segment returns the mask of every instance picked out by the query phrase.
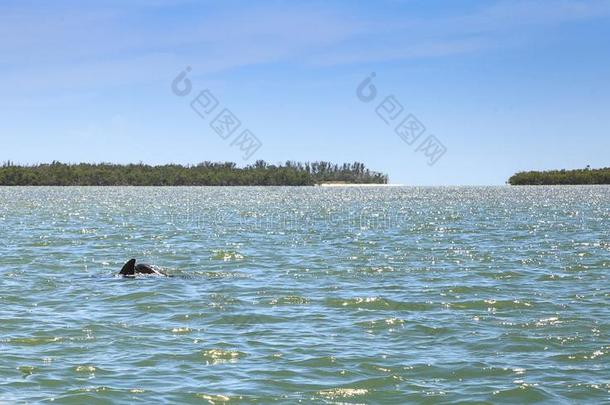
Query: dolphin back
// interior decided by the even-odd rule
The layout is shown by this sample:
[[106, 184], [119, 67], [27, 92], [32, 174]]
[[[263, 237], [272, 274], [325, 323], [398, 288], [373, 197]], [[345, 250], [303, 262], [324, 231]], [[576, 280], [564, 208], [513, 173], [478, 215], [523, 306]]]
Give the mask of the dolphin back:
[[135, 266], [135, 273], [137, 274], [154, 275], [164, 276], [168, 276], [166, 273], [156, 266], [147, 264], [140, 263]]

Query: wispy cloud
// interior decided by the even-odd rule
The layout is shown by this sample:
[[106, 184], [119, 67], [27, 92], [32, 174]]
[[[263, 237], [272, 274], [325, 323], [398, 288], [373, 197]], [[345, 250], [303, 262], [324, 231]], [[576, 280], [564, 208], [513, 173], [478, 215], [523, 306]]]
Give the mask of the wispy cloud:
[[355, 63], [366, 63], [441, 57], [474, 52], [501, 46], [509, 41], [513, 34], [535, 36], [538, 30], [573, 22], [598, 19], [606, 19], [610, 17], [610, 0], [595, 0], [589, 1], [571, 0], [545, 1], [503, 0], [495, 2], [488, 2], [471, 12], [448, 15], [420, 17], [410, 16], [407, 7], [404, 15], [380, 20], [369, 20], [362, 24], [368, 28], [364, 33], [357, 33], [351, 42], [344, 43], [340, 49], [314, 55], [311, 59], [315, 65], [325, 65]]
[[[106, 1], [97, 6], [73, 2], [36, 3], [36, 7], [23, 3], [8, 3], [0, 6], [0, 81], [5, 89], [20, 92], [36, 89], [68, 89], [130, 84], [167, 79], [168, 72], [187, 63], [196, 65], [200, 74], [213, 73], [250, 65], [280, 62], [301, 63], [318, 66], [343, 65], [443, 57], [480, 51], [499, 46], [515, 32], [534, 31], [538, 28], [586, 20], [610, 17], [610, 0], [505, 1], [487, 2], [470, 12], [456, 12], [420, 17], [409, 12], [408, 2], [402, 5], [401, 13], [370, 16], [343, 3], [241, 3], [229, 2], [227, 6], [183, 0], [156, 0], [152, 2], [137, 1], [125, 6], [120, 1]], [[155, 23], [163, 16], [163, 24]]]
[[567, 0], [545, 1], [538, 0], [528, 1], [521, 0], [515, 1], [500, 1], [487, 7], [472, 15], [456, 19], [456, 23], [482, 30], [493, 31], [518, 27], [534, 27], [544, 25], [553, 25], [577, 21], [610, 17], [610, 1], [606, 0]]
[[[237, 10], [200, 10], [193, 17], [170, 19], [163, 25], [133, 23], [138, 18], [125, 10], [101, 9], [72, 10], [58, 9], [33, 10], [16, 8], [6, 9], [0, 18], [0, 59], [1, 81], [21, 92], [31, 89], [58, 88], [73, 88], [79, 86], [102, 86], [156, 80], [167, 80], [168, 71], [172, 71], [186, 63], [195, 65], [199, 74], [212, 73], [243, 66], [299, 59], [303, 54], [339, 44], [362, 29], [356, 21], [351, 21], [325, 9], [312, 10], [295, 6], [285, 7], [247, 6]], [[174, 2], [161, 2], [158, 6], [168, 7]]]
[[314, 55], [308, 59], [311, 64], [317, 66], [330, 66], [361, 63], [384, 62], [429, 58], [436, 58], [479, 51], [489, 45], [484, 39], [478, 38], [465, 38], [454, 40], [427, 40], [417, 43], [395, 45], [390, 47], [380, 47], [372, 46], [360, 49], [350, 51], [346, 50], [335, 52], [330, 52]]

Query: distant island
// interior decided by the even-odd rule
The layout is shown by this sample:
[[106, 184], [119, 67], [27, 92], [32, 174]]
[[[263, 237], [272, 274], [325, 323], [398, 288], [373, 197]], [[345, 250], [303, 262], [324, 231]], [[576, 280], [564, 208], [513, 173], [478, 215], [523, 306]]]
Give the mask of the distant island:
[[186, 165], [171, 164], [151, 166], [142, 163], [122, 165], [109, 163], [92, 164], [86, 163], [68, 164], [55, 161], [49, 164], [17, 165], [9, 161], [0, 166], [0, 186], [7, 186], [306, 186], [324, 183], [342, 182], [350, 184], [388, 184], [388, 175], [366, 169], [364, 164], [357, 162], [339, 165], [324, 161], [303, 163], [290, 161], [277, 166], [258, 159], [254, 164], [241, 168], [231, 162], [203, 162], [196, 165]]
[[567, 170], [535, 171], [520, 172], [509, 178], [508, 183], [511, 185], [581, 185], [610, 184], [610, 168], [592, 169], [586, 167], [585, 169]]

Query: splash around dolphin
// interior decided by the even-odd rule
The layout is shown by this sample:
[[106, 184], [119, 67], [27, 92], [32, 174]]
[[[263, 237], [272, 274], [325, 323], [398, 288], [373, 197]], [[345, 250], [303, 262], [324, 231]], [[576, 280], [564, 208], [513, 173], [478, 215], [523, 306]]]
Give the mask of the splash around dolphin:
[[150, 265], [141, 263], [136, 265], [136, 259], [131, 259], [124, 265], [118, 275], [123, 277], [130, 278], [134, 278], [139, 275], [150, 275], [168, 277], [170, 276], [157, 268]]

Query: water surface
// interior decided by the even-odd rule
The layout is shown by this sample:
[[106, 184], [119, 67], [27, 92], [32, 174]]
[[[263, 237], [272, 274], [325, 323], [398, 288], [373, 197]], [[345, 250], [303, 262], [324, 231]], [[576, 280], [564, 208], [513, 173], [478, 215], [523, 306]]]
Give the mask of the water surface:
[[[112, 403], [193, 403], [254, 402], [381, 403], [478, 401], [489, 402], [607, 402], [610, 394], [610, 286], [610, 187], [396, 188], [0, 188], [0, 402]], [[113, 276], [131, 256], [163, 267], [175, 277], [126, 280]]]

